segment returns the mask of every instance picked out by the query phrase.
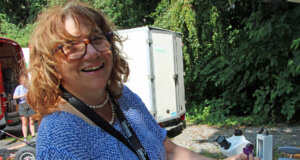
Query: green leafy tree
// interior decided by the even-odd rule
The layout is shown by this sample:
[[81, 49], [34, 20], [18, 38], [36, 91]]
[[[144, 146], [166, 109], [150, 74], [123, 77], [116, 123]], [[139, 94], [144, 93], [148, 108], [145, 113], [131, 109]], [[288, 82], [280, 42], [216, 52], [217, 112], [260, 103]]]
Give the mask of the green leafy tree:
[[28, 47], [29, 40], [30, 34], [33, 28], [33, 23], [35, 20], [39, 12], [46, 6], [47, 2], [47, 0], [21, 0], [23, 1], [15, 0], [6, 0], [4, 1], [0, 1], [0, 36], [12, 39], [16, 41], [23, 47]]
[[33, 23], [35, 20], [37, 15], [41, 10], [47, 3], [47, 0], [3, 0], [5, 1], [0, 1], [0, 7], [1, 5], [0, 13], [7, 15], [7, 22], [12, 23], [21, 27], [21, 28], [25, 26], [29, 23]]
[[185, 81], [187, 104], [190, 117], [198, 121], [213, 124], [252, 124], [271, 121], [273, 122], [284, 121], [288, 122], [294, 119], [297, 111], [299, 112], [299, 69], [299, 29], [299, 21], [297, 21], [299, 9], [297, 5], [281, 4], [264, 4], [259, 1], [241, 1], [243, 0], [227, 1], [187, 0], [177, 0], [171, 1], [163, 0], [156, 9], [156, 13], [152, 14], [156, 20], [154, 25], [183, 33], [184, 43], [185, 73], [186, 71]]
[[19, 26], [12, 23], [7, 22], [7, 18], [5, 17], [8, 15], [0, 14], [0, 36], [3, 37], [8, 38], [14, 40], [19, 43], [22, 47], [28, 47], [28, 46], [30, 35], [34, 25], [32, 24], [27, 24], [26, 27], [20, 28]]
[[107, 15], [115, 24], [118, 28], [123, 29], [137, 27], [152, 24], [154, 20], [153, 19], [150, 15], [155, 9], [159, 0], [105, 0], [97, 1], [99, 0], [94, 0], [93, 2], [93, 6], [99, 8], [101, 8]]

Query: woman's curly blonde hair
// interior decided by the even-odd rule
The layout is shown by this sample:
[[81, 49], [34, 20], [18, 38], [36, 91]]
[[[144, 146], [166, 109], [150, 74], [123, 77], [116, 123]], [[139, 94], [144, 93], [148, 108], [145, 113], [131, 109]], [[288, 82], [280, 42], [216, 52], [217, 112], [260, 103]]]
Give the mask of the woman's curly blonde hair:
[[[53, 52], [58, 45], [64, 42], [76, 39], [79, 37], [74, 37], [66, 31], [64, 23], [66, 17], [71, 16], [74, 20], [78, 28], [82, 27], [82, 24], [88, 24], [92, 26], [91, 31], [94, 30], [100, 29], [105, 33], [114, 33], [116, 30], [113, 24], [109, 22], [104, 14], [100, 10], [96, 10], [84, 4], [78, 3], [69, 3], [64, 7], [58, 6], [50, 8], [45, 12], [42, 13], [38, 18], [37, 25], [35, 28], [31, 37], [30, 46], [30, 57], [29, 70], [31, 77], [29, 81], [29, 88], [27, 98], [29, 104], [37, 113], [37, 118], [40, 119], [44, 116], [55, 111], [58, 111], [58, 103], [60, 102], [62, 93], [59, 87], [60, 83], [59, 74], [55, 68], [59, 63], [59, 61]], [[113, 58], [113, 66], [107, 88], [111, 92], [115, 98], [119, 98], [122, 92], [123, 84], [126, 81], [129, 74], [129, 68], [125, 59], [121, 54], [120, 50], [116, 47], [116, 43], [122, 44], [120, 39], [116, 34], [112, 34], [111, 38]]]

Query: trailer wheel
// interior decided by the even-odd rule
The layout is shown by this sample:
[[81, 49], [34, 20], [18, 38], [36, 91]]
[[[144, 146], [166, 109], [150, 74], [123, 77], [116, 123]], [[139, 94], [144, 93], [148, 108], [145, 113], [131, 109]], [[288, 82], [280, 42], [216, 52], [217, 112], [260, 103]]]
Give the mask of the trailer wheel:
[[28, 146], [27, 146], [23, 148], [22, 148], [17, 151], [15, 156], [15, 160], [34, 160], [36, 159], [35, 155], [36, 153], [36, 149], [32, 147]]

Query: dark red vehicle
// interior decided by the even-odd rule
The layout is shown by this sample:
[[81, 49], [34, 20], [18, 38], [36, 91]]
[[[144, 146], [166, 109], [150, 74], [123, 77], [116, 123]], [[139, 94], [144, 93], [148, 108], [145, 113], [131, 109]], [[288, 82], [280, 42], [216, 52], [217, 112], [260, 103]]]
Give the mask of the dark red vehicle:
[[24, 72], [26, 68], [25, 66], [25, 62], [21, 47], [17, 42], [6, 38], [0, 37], [0, 83], [1, 81], [0, 88], [1, 111], [0, 114], [0, 129], [3, 129], [6, 125], [10, 126], [14, 126], [22, 123], [21, 122], [17, 108], [18, 108], [16, 101], [12, 98], [14, 90], [18, 84], [18, 79], [20, 74]]
[[7, 126], [12, 126], [21, 125], [21, 121], [18, 110], [18, 105], [16, 101], [12, 98], [15, 89], [18, 85], [19, 76], [23, 74], [26, 70], [25, 61], [21, 46], [15, 41], [5, 38], [0, 37], [0, 95], [1, 93], [0, 99], [1, 103], [0, 104], [0, 137], [4, 135], [12, 137], [26, 144], [26, 146], [21, 148], [15, 149], [10, 150], [5, 148], [0, 149], [0, 160], [4, 160], [8, 158], [12, 158], [9, 155], [14, 154], [14, 160], [26, 160], [28, 159], [35, 160], [35, 141], [26, 142], [19, 138], [3, 130], [1, 130]]

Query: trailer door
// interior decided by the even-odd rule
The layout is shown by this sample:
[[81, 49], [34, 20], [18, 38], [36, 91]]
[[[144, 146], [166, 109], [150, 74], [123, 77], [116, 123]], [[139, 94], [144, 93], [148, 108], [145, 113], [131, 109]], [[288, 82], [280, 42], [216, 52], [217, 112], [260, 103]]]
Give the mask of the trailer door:
[[165, 121], [177, 116], [176, 90], [174, 78], [175, 72], [174, 54], [173, 36], [172, 32], [163, 31], [155, 30], [151, 30], [152, 36], [153, 46], [153, 63], [155, 79], [155, 94], [157, 113], [157, 122]]

